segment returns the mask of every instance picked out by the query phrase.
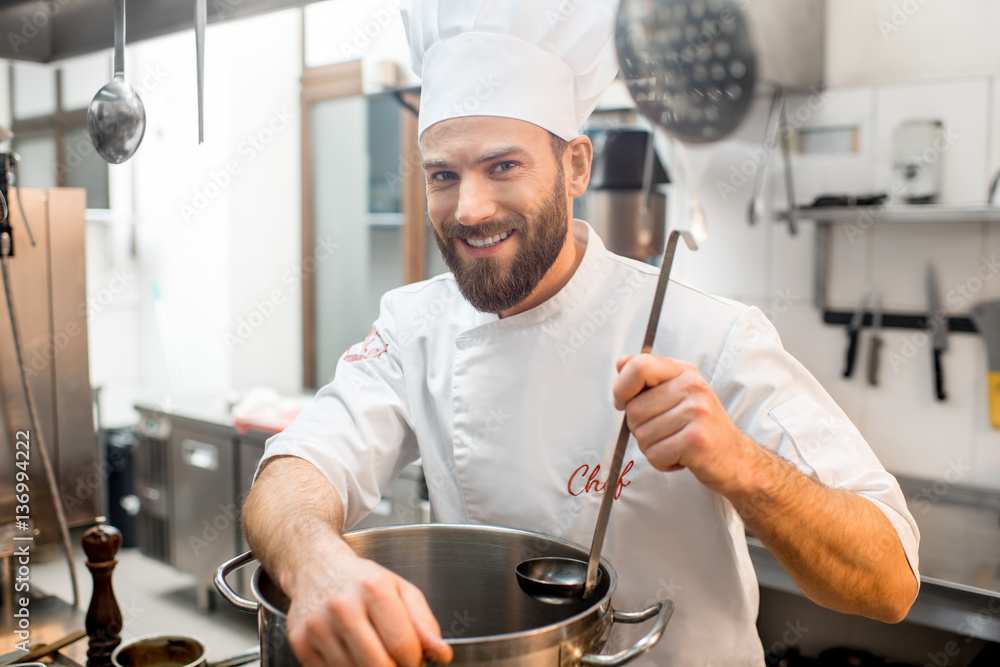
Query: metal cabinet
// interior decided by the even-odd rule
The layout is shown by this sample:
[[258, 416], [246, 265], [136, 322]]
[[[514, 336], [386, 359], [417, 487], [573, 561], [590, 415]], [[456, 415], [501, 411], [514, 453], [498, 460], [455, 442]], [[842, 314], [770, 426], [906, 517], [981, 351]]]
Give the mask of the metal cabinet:
[[219, 564], [232, 557], [238, 544], [239, 525], [234, 476], [235, 466], [234, 444], [236, 435], [231, 426], [146, 410], [140, 407], [140, 421], [137, 427], [136, 469], [135, 490], [140, 502], [137, 524], [139, 551], [196, 577], [198, 587], [198, 604], [203, 609], [211, 608], [214, 573]]
[[199, 607], [208, 608], [211, 602], [212, 579], [219, 564], [232, 557], [238, 534], [238, 509], [235, 502], [233, 439], [231, 430], [220, 426], [199, 424], [194, 428], [175, 425], [170, 442], [170, 469], [172, 473], [171, 501], [174, 520], [172, 524], [172, 564], [179, 570], [193, 574], [199, 583], [198, 592]]
[[[258, 431], [238, 435], [226, 414], [192, 410], [171, 412], [139, 405], [140, 421], [136, 428], [137, 438], [135, 492], [141, 502], [137, 522], [137, 540], [142, 553], [195, 576], [198, 586], [198, 604], [203, 609], [211, 608], [214, 573], [220, 564], [249, 549], [239, 518], [243, 503], [249, 493], [257, 466], [264, 453], [266, 441], [270, 434]], [[414, 464], [407, 467], [387, 489], [379, 505], [353, 529], [430, 521], [430, 508], [421, 466]], [[252, 569], [244, 568], [232, 575], [230, 583], [241, 594], [248, 595]]]

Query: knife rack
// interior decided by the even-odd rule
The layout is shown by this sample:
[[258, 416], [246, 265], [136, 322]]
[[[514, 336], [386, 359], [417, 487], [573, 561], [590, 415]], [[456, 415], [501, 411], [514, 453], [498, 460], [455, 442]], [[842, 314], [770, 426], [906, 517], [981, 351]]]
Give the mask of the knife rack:
[[[987, 205], [976, 206], [928, 205], [902, 205], [863, 207], [843, 207], [797, 208], [794, 213], [795, 218], [802, 220], [814, 220], [816, 224], [814, 255], [814, 305], [823, 313], [823, 323], [831, 325], [849, 325], [855, 311], [835, 310], [828, 307], [827, 296], [828, 275], [831, 249], [830, 235], [832, 227], [838, 223], [857, 223], [866, 214], [865, 225], [878, 224], [899, 224], [984, 222], [991, 223], [1000, 222], [1000, 207]], [[928, 330], [928, 315], [924, 313], [897, 313], [883, 312], [882, 328]], [[946, 318], [949, 333], [980, 333], [971, 318], [965, 314]], [[863, 326], [870, 327], [872, 323], [872, 312], [864, 312]]]
[[[883, 312], [882, 327], [887, 328], [926, 330], [930, 328], [926, 314], [912, 314]], [[971, 318], [963, 316], [946, 318], [949, 333], [979, 333]], [[837, 325], [848, 325], [851, 321], [855, 312], [826, 309], [822, 311], [824, 324]], [[862, 327], [870, 327], [872, 323], [872, 313], [866, 311], [862, 323]]]

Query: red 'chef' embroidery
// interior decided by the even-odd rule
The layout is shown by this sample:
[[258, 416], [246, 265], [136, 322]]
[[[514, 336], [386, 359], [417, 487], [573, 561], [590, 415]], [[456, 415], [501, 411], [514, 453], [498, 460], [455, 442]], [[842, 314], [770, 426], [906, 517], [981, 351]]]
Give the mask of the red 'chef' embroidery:
[[344, 354], [343, 361], [352, 362], [368, 359], [377, 359], [387, 352], [387, 343], [384, 342], [378, 332], [373, 326], [367, 335], [364, 341], [353, 346]]
[[[607, 481], [601, 483], [597, 478], [601, 468], [600, 464], [595, 465], [591, 471], [589, 465], [585, 464], [578, 467], [572, 474], [567, 485], [568, 492], [575, 497], [587, 492], [594, 492], [601, 493], [605, 489]], [[618, 480], [618, 484], [615, 494], [615, 499], [619, 498], [624, 488], [632, 482], [625, 482], [625, 475], [633, 468], [634, 460], [630, 460], [624, 465]]]

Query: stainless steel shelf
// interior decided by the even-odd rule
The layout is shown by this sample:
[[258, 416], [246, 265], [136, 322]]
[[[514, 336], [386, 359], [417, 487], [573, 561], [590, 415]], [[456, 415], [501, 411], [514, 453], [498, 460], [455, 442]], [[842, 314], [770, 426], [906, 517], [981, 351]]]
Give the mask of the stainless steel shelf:
[[928, 204], [924, 205], [857, 206], [851, 207], [796, 207], [795, 218], [802, 220], [814, 220], [824, 222], [851, 222], [865, 225], [890, 223], [897, 224], [923, 223], [982, 222], [1000, 222], [1000, 206], [980, 205], [968, 205]]

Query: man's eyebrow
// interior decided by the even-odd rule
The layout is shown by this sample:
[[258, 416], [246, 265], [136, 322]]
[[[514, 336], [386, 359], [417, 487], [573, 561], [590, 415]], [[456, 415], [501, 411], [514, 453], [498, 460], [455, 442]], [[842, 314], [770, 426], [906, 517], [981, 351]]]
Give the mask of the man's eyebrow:
[[475, 164], [481, 164], [514, 155], [523, 153], [526, 151], [520, 146], [512, 144], [498, 147], [486, 154], [481, 156], [475, 160]]
[[436, 159], [438, 160], [427, 160], [422, 163], [422, 169], [425, 171], [438, 168], [447, 168], [451, 164], [444, 160]]
[[[478, 157], [474, 161], [477, 165], [520, 154], [524, 154], [526, 152], [524, 148], [518, 145], [511, 144], [498, 147], [485, 154]], [[434, 169], [448, 168], [452, 166], [448, 161], [441, 159], [426, 160], [422, 164], [422, 170], [427, 171]]]

